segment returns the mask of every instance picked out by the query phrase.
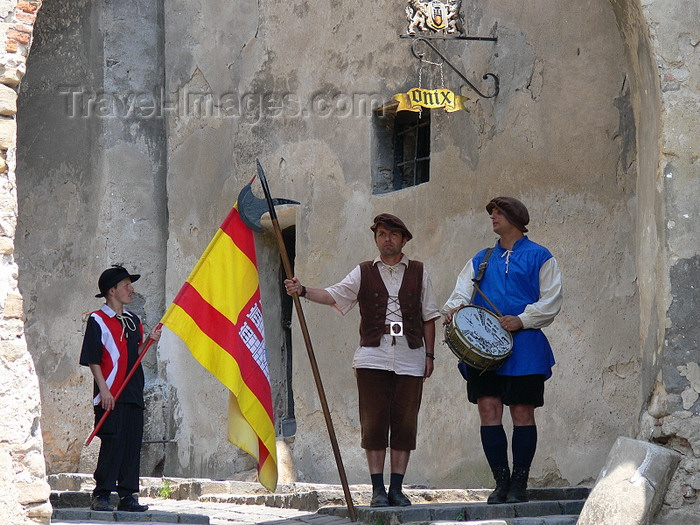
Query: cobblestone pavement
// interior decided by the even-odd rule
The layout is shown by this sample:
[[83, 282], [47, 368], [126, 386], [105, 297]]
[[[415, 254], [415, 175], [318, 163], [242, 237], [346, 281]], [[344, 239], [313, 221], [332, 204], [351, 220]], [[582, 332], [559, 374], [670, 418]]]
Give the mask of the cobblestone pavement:
[[151, 510], [158, 510], [167, 512], [197, 514], [209, 516], [211, 525], [245, 525], [284, 520], [292, 520], [306, 516], [316, 515], [307, 511], [300, 511], [295, 509], [270, 507], [261, 505], [239, 505], [227, 503], [205, 502], [181, 500], [160, 500], [145, 498], [141, 498], [142, 503], [149, 505]]

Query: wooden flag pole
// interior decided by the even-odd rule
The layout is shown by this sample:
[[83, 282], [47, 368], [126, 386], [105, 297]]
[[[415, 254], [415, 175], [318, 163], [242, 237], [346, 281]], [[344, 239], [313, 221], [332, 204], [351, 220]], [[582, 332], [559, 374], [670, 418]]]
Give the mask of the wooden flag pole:
[[[134, 365], [125, 378], [120, 387], [114, 395], [114, 399], [115, 403], [122, 393], [125, 387], [136, 371], [146, 353], [155, 340], [150, 338], [149, 338], [139, 355]], [[85, 446], [89, 445], [100, 429], [103, 425], [107, 417], [111, 411], [111, 409], [105, 411], [92, 432], [86, 440], [84, 444]], [[154, 330], [160, 329], [163, 325], [159, 323]]]
[[[298, 316], [301, 329], [321, 404], [332, 447], [347, 505], [350, 518], [353, 522], [357, 520], [355, 509], [352, 500], [344, 468], [325, 393], [310, 338], [309, 333], [298, 294], [294, 293], [292, 296]], [[281, 255], [286, 276], [289, 280], [294, 277], [288, 255], [265, 176], [259, 161], [256, 159], [258, 175], [261, 181], [265, 197], [268, 203], [269, 211], [273, 227]]]

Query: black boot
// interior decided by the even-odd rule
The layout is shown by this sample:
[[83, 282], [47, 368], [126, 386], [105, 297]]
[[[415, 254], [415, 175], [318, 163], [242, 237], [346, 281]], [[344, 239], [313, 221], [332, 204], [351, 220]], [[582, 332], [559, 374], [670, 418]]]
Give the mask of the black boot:
[[496, 484], [495, 490], [488, 496], [487, 501], [488, 504], [498, 504], [505, 503], [511, 484], [511, 478], [508, 466], [493, 468], [492, 471]]
[[529, 470], [520, 468], [514, 468], [511, 478], [510, 490], [509, 488], [506, 499], [506, 503], [515, 503], [526, 502], [528, 501], [527, 490], [527, 483], [529, 475]]

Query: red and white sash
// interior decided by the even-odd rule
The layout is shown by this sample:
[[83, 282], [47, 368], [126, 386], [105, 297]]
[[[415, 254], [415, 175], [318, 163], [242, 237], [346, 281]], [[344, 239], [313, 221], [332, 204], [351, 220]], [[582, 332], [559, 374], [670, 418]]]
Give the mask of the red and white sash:
[[[100, 366], [107, 385], [113, 395], [119, 390], [127, 374], [128, 360], [127, 338], [124, 335], [122, 323], [113, 312], [108, 313], [103, 310], [99, 310], [92, 313], [91, 316], [98, 324], [101, 330], [101, 340], [103, 348], [102, 358]], [[102, 399], [99, 393], [93, 399], [93, 405], [98, 405]], [[125, 316], [130, 314], [124, 312]]]

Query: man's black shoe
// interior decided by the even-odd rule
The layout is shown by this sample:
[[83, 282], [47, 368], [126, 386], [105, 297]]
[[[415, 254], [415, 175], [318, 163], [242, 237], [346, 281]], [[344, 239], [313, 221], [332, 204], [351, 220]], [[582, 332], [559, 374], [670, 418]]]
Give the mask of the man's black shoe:
[[142, 505], [138, 503], [138, 500], [131, 495], [121, 498], [117, 507], [117, 511], [138, 512], [144, 512], [149, 509], [148, 505]]
[[399, 490], [389, 490], [388, 494], [388, 498], [390, 506], [410, 506], [411, 504], [410, 500]]
[[113, 506], [109, 503], [109, 497], [105, 496], [96, 496], [92, 498], [90, 509], [96, 511], [106, 511], [110, 512], [114, 510]]
[[385, 491], [381, 490], [375, 490], [372, 496], [370, 506], [373, 507], [389, 507], [389, 500]]

